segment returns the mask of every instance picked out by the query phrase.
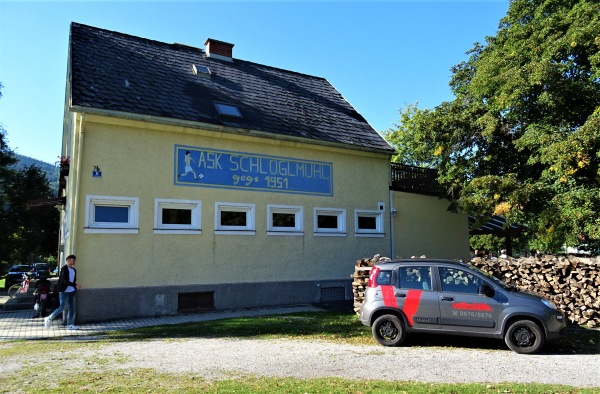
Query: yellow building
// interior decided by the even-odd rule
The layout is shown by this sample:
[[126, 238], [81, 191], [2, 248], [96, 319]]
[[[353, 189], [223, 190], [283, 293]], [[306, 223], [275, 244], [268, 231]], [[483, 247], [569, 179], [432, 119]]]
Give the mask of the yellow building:
[[[233, 58], [233, 44], [208, 39], [204, 50], [179, 44], [167, 44], [74, 23], [71, 27], [63, 141], [63, 182], [60, 190], [65, 199], [61, 228], [61, 260], [70, 253], [78, 255], [78, 281], [84, 286], [78, 295], [78, 321], [89, 321], [131, 316], [147, 316], [198, 310], [304, 303], [352, 299], [349, 276], [355, 260], [378, 253], [390, 255], [407, 246], [393, 245], [395, 230], [401, 243], [410, 242], [403, 212], [411, 212], [410, 207], [391, 208], [396, 203], [390, 191], [390, 158], [393, 150], [327, 80]], [[398, 220], [402, 231], [391, 228], [392, 220]], [[466, 218], [460, 217], [457, 225], [467, 227]]]

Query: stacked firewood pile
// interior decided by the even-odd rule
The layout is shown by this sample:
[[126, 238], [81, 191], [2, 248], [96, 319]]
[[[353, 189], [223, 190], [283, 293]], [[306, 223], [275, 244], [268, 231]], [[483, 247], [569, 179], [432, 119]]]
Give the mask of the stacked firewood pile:
[[[476, 258], [470, 261], [471, 264], [509, 284], [515, 286], [521, 290], [539, 295], [553, 301], [572, 323], [592, 327], [600, 327], [600, 258], [592, 259], [587, 259], [568, 256], [555, 256], [547, 255], [540, 258], [535, 257], [515, 259], [490, 259]], [[354, 311], [358, 314], [363, 303], [371, 268], [378, 262], [390, 259], [376, 254], [373, 258], [364, 258], [356, 262], [352, 276], [352, 282], [354, 298]]]
[[382, 257], [378, 254], [370, 258], [364, 258], [356, 262], [355, 267], [355, 272], [351, 275], [353, 280], [352, 284], [354, 297], [354, 310], [358, 315], [364, 299], [365, 290], [367, 287], [371, 269], [377, 262], [389, 260], [387, 257]]
[[507, 283], [515, 286], [521, 290], [534, 293], [553, 301], [572, 323], [594, 327], [600, 326], [600, 260], [594, 259], [586, 259], [568, 256], [555, 256], [547, 255], [540, 258], [502, 259], [489, 259], [475, 258], [470, 263], [475, 266]]

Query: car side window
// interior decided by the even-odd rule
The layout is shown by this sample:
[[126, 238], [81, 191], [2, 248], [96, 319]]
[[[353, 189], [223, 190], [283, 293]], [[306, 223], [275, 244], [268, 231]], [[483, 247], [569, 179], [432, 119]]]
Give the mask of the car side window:
[[381, 271], [377, 274], [376, 283], [378, 285], [390, 285], [391, 283], [392, 272], [390, 271]]
[[407, 289], [432, 290], [431, 282], [431, 271], [430, 267], [399, 267], [399, 288]]
[[480, 278], [467, 271], [453, 268], [439, 267], [439, 270], [441, 279], [442, 291], [466, 293], [474, 294], [478, 294], [479, 286], [484, 283]]

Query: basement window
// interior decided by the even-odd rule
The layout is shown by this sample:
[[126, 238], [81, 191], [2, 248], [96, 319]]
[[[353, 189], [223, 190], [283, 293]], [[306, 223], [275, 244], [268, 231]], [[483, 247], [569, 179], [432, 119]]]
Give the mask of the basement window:
[[235, 117], [241, 118], [242, 116], [238, 108], [234, 105], [221, 103], [217, 103], [215, 102], [214, 104], [216, 109], [220, 116], [221, 115]]
[[189, 312], [193, 312], [209, 310], [214, 309], [214, 291], [208, 292], [198, 292], [178, 293], [178, 312], [182, 313]]

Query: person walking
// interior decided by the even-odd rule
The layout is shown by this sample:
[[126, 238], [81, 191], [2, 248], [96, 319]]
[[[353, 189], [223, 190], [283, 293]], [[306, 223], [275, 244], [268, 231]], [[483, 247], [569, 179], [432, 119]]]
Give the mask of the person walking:
[[49, 329], [53, 319], [66, 308], [68, 308], [67, 321], [67, 329], [76, 330], [80, 327], [74, 325], [75, 305], [75, 295], [77, 290], [82, 287], [76, 283], [77, 272], [74, 267], [76, 260], [76, 255], [69, 255], [66, 259], [66, 265], [62, 267], [60, 272], [57, 286], [57, 290], [59, 293], [59, 299], [60, 305], [52, 314], [44, 319], [44, 326]]

